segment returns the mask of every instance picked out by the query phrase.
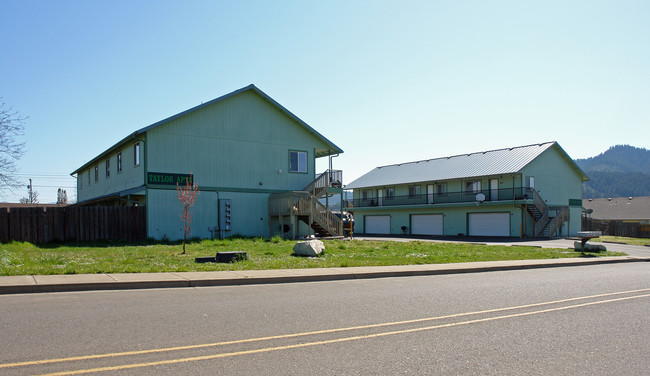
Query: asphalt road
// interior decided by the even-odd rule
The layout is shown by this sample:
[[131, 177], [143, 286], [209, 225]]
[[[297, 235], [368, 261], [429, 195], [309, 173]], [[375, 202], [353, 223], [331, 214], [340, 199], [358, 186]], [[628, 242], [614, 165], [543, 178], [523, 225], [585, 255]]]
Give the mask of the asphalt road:
[[226, 287], [8, 295], [0, 296], [0, 375], [57, 374], [175, 375], [288, 375], [470, 374], [477, 375], [565, 374], [580, 375], [647, 375], [650, 364], [650, 264], [632, 263], [449, 275]]

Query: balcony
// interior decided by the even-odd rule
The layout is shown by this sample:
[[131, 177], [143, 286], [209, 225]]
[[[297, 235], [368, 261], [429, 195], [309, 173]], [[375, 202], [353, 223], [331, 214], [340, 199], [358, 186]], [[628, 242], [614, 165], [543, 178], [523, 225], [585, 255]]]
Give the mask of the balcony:
[[534, 196], [534, 190], [530, 188], [505, 188], [507, 189], [483, 190], [479, 192], [449, 192], [442, 194], [422, 194], [415, 196], [402, 196], [363, 198], [354, 198], [352, 204], [354, 208], [386, 206], [423, 205], [463, 203], [472, 203], [477, 201], [477, 196], [482, 192], [485, 202], [524, 200], [532, 200]]

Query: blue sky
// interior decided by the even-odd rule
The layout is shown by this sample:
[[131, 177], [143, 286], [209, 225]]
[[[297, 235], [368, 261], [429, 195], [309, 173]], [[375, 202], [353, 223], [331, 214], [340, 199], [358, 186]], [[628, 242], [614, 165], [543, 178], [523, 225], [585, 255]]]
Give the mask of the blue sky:
[[[594, 156], [618, 143], [650, 148], [650, 2], [646, 1], [281, 1], [90, 1], [0, 0], [0, 98], [28, 118], [26, 133], [27, 152], [19, 163], [22, 180], [33, 179], [42, 203], [55, 201], [57, 187], [67, 187], [69, 195], [75, 196], [71, 171], [135, 130], [252, 83], [346, 151], [334, 161], [334, 167], [343, 170], [346, 184], [378, 165], [382, 165], [556, 140], [573, 159]], [[16, 201], [27, 193], [19, 191], [0, 200]], [[317, 170], [326, 170], [327, 160], [321, 160]]]

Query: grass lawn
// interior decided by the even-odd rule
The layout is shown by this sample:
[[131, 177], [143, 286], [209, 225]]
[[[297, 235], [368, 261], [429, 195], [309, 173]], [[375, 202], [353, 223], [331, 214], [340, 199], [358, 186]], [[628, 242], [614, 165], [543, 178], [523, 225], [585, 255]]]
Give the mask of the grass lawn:
[[590, 241], [601, 242], [606, 241], [611, 242], [622, 243], [632, 245], [639, 245], [641, 246], [650, 245], [650, 239], [646, 238], [631, 238], [627, 237], [607, 236], [602, 236], [599, 238], [595, 238]]
[[[449, 243], [370, 241], [355, 240], [351, 241], [337, 240], [325, 241], [325, 253], [316, 258], [293, 257], [293, 241], [274, 239], [270, 241], [263, 239], [237, 239], [190, 241], [185, 255], [180, 254], [182, 247], [179, 243], [105, 244], [96, 243], [36, 246], [32, 244], [15, 242], [0, 245], [0, 275], [29, 275], [158, 272], [303, 268], [450, 263], [478, 261], [567, 258], [585, 256], [581, 253], [568, 249], [555, 249], [520, 246], [493, 246]], [[215, 255], [219, 251], [246, 251], [249, 259], [230, 264], [210, 263], [194, 263], [195, 257]], [[597, 256], [612, 256], [625, 255], [621, 253], [605, 252]]]

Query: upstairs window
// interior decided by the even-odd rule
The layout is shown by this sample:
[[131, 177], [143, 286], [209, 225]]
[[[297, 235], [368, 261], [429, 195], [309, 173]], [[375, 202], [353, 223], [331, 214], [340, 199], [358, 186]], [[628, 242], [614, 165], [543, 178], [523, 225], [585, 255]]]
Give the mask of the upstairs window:
[[481, 183], [480, 179], [475, 181], [466, 181], [465, 184], [465, 192], [468, 193], [477, 193], [481, 192]]
[[393, 187], [390, 187], [386, 188], [386, 197], [387, 199], [391, 199], [394, 198], [394, 189]]
[[92, 184], [91, 183], [91, 171], [89, 168], [88, 173], [88, 185]]
[[362, 199], [364, 200], [368, 200], [371, 196], [371, 191], [369, 190], [363, 190], [362, 193]]
[[534, 177], [530, 176], [526, 177], [526, 188], [533, 189], [535, 184], [534, 183]]
[[95, 183], [96, 182], [98, 182], [98, 165], [95, 165], [94, 170]]
[[107, 158], [105, 162], [105, 168], [106, 178], [109, 178], [110, 176], [110, 158]]
[[120, 150], [117, 154], [117, 171], [119, 174], [122, 170], [122, 153]]
[[408, 189], [409, 195], [408, 193], [410, 199], [411, 198], [419, 197], [421, 193], [420, 189], [422, 188], [418, 185], [413, 185], [415, 186], [409, 186]]
[[307, 173], [307, 152], [299, 151], [289, 151], [289, 171], [297, 173]]
[[447, 184], [445, 183], [438, 183], [440, 184], [436, 184], [436, 194], [440, 196], [443, 196], [447, 194]]
[[134, 166], [139, 166], [140, 164], [140, 143], [138, 142], [137, 141], [134, 145]]

